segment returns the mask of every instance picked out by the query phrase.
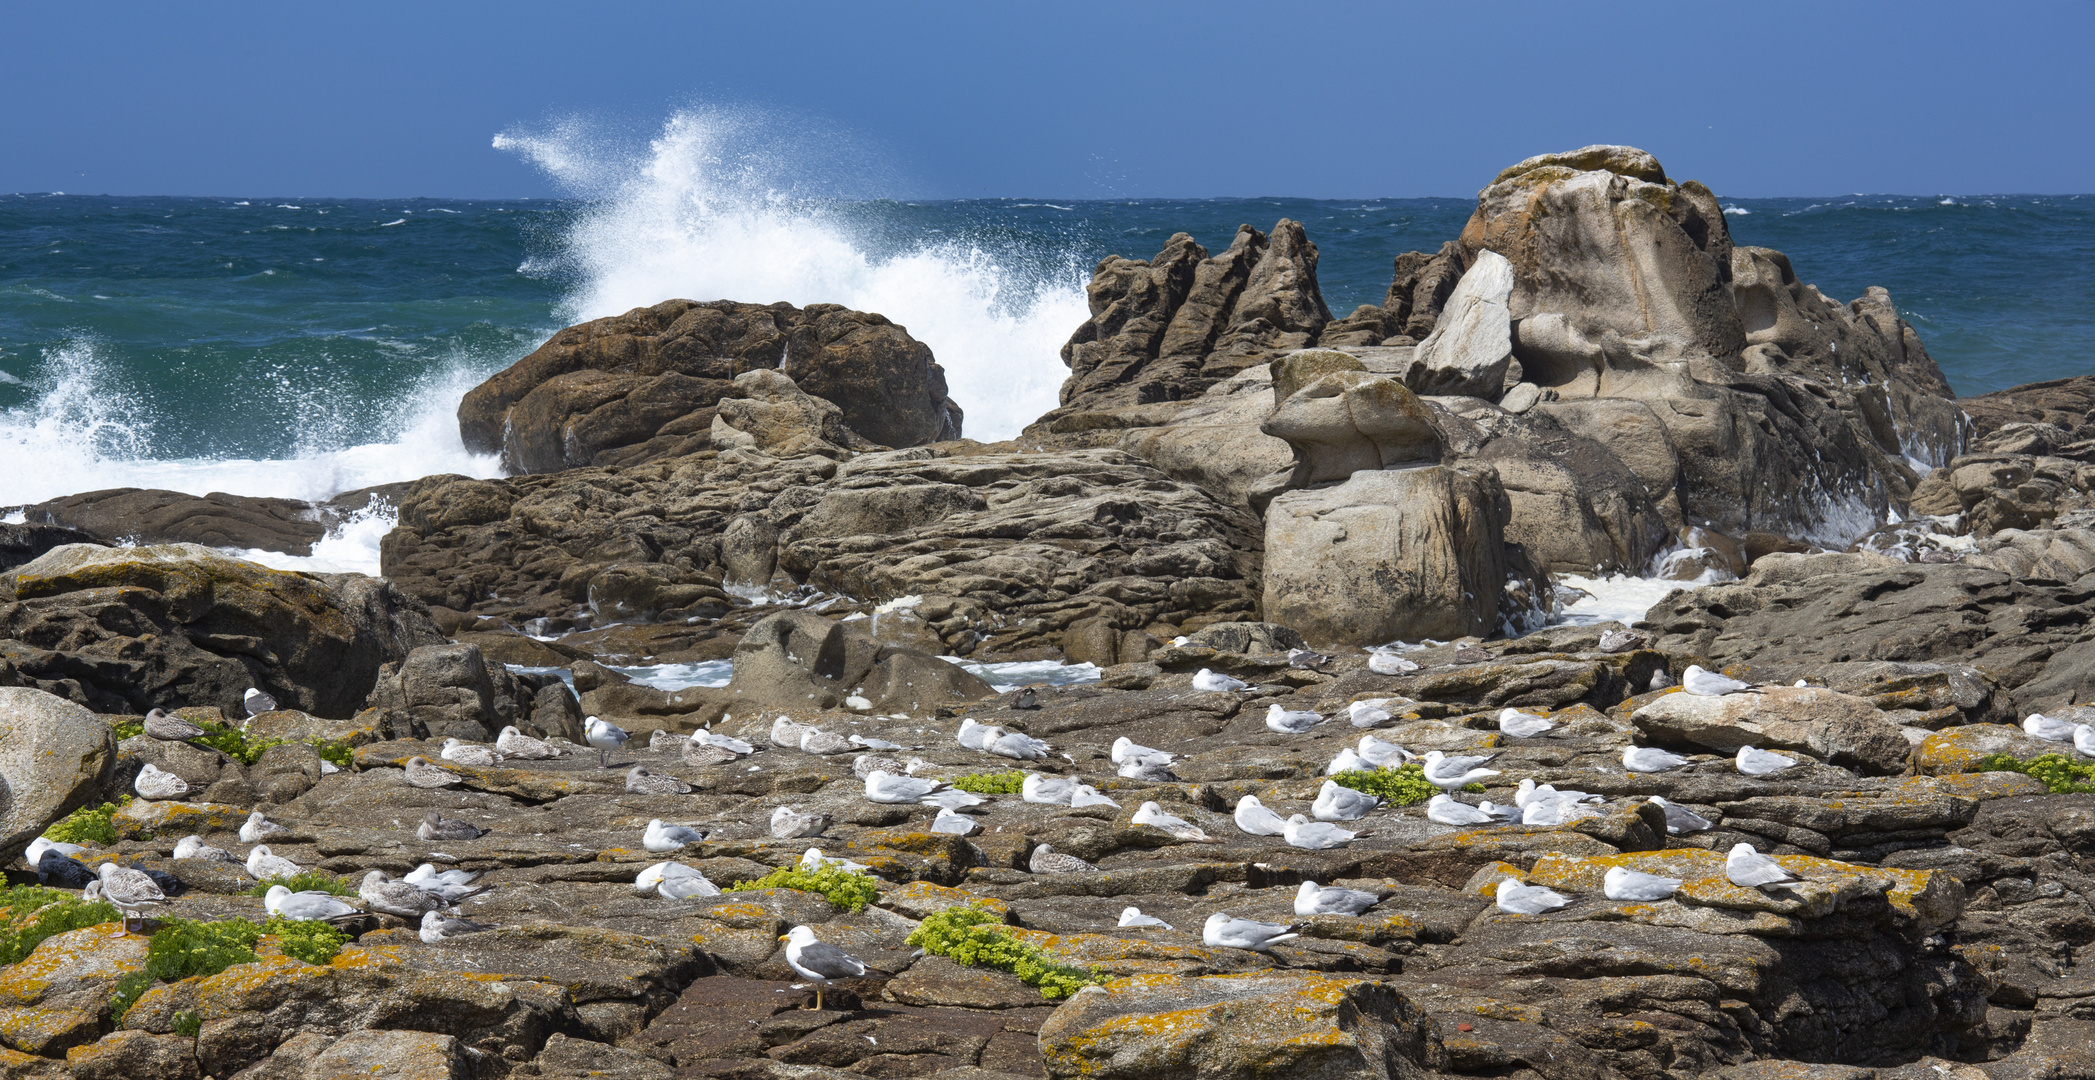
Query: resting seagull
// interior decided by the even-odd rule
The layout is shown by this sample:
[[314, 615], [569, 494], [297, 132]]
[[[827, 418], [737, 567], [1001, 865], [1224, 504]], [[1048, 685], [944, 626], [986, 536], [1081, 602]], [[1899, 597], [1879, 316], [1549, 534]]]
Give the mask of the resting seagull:
[[1211, 839], [1202, 829], [1188, 821], [1163, 811], [1157, 802], [1143, 802], [1130, 819], [1133, 824], [1145, 825], [1160, 829], [1181, 840], [1196, 842], [1206, 842]]
[[2095, 756], [2095, 727], [2085, 724], [2078, 724], [2074, 726], [2073, 743], [2077, 752], [2085, 756]]
[[243, 694], [243, 705], [250, 718], [263, 713], [278, 710], [279, 704], [276, 698], [259, 688], [251, 687]]
[[1234, 811], [1234, 820], [1238, 828], [1246, 834], [1257, 836], [1280, 836], [1285, 834], [1287, 822], [1276, 813], [1263, 805], [1256, 796], [1246, 795], [1241, 798]]
[[1276, 704], [1271, 705], [1265, 719], [1265, 724], [1268, 729], [1278, 733], [1289, 734], [1299, 734], [1325, 722], [1326, 718], [1319, 713], [1312, 710], [1289, 711]]
[[1691, 695], [1719, 697], [1740, 692], [1757, 692], [1754, 685], [1706, 670], [1698, 665], [1690, 665], [1682, 675], [1682, 689]]
[[1358, 916], [1381, 902], [1383, 898], [1375, 893], [1332, 886], [1320, 886], [1315, 880], [1304, 880], [1295, 897], [1294, 908], [1296, 915], [1306, 917], [1321, 914], [1337, 914]]
[[555, 758], [561, 753], [544, 741], [524, 735], [514, 725], [502, 728], [496, 741], [496, 749], [506, 757], [531, 760]]
[[1099, 870], [1097, 866], [1074, 856], [1053, 851], [1049, 844], [1040, 844], [1030, 854], [1028, 868], [1030, 872], [1036, 874], [1053, 874]]
[[205, 729], [180, 717], [155, 707], [146, 714], [143, 723], [143, 732], [156, 740], [169, 741], [185, 741], [206, 734]]
[[1253, 685], [1238, 679], [1203, 668], [1199, 670], [1192, 680], [1192, 685], [1195, 690], [1206, 692], [1230, 692], [1257, 689]]
[[1168, 930], [1173, 929], [1171, 925], [1158, 918], [1142, 913], [1138, 907], [1129, 906], [1124, 909], [1119, 918], [1117, 925], [1123, 928], [1147, 928], [1154, 927]]
[[438, 812], [432, 811], [425, 815], [416, 832], [418, 839], [431, 842], [440, 841], [473, 840], [485, 835], [490, 831], [463, 820], [443, 818]]
[[248, 873], [258, 881], [293, 877], [301, 873], [301, 869], [291, 860], [275, 855], [267, 845], [256, 845], [249, 853], [245, 863]]
[[1757, 749], [1749, 745], [1740, 747], [1735, 758], [1736, 769], [1742, 774], [1759, 776], [1771, 774], [1798, 765], [1798, 760], [1781, 754]]
[[1405, 674], [1419, 670], [1418, 664], [1393, 652], [1376, 651], [1370, 654], [1368, 664], [1370, 671], [1382, 675], [1393, 676]]
[[1499, 755], [1449, 757], [1437, 750], [1426, 752], [1423, 761], [1423, 775], [1427, 781], [1447, 792], [1458, 790], [1473, 782], [1500, 775], [1499, 771], [1481, 768]]
[[265, 897], [265, 912], [270, 915], [279, 915], [288, 919], [305, 921], [324, 920], [362, 914], [359, 909], [331, 893], [316, 891], [294, 892], [280, 884], [269, 887]]
[[1634, 773], [1656, 773], [1670, 770], [1688, 764], [1688, 759], [1656, 748], [1643, 748], [1632, 746], [1625, 748], [1622, 759], [1626, 771]]
[[1371, 735], [1363, 735], [1357, 746], [1356, 755], [1368, 764], [1375, 767], [1392, 767], [1412, 762], [1416, 757], [1400, 745], [1384, 741]]
[[1543, 717], [1510, 708], [1502, 710], [1498, 718], [1498, 725], [1502, 733], [1512, 737], [1525, 738], [1540, 736], [1556, 728], [1556, 723]]
[[1231, 948], [1264, 951], [1274, 943], [1299, 937], [1287, 925], [1233, 917], [1224, 912], [1216, 912], [1209, 917], [1203, 927], [1203, 943], [1210, 947]]
[[425, 890], [413, 884], [393, 879], [383, 871], [374, 869], [367, 873], [360, 885], [358, 894], [370, 910], [410, 920], [418, 920], [427, 912], [450, 906], [440, 894]]
[[2041, 713], [2033, 713], [2023, 721], [2022, 726], [2027, 735], [2046, 741], [2065, 743], [2074, 741], [2076, 725], [2069, 721], [2050, 718]]
[[1742, 842], [1731, 848], [1726, 861], [1726, 876], [1736, 886], [1752, 888], [1795, 882], [1800, 879], [1780, 865], [1775, 859], [1760, 853], [1749, 843]]
[[1339, 785], [1336, 781], [1325, 780], [1312, 806], [1312, 815], [1320, 821], [1351, 821], [1361, 819], [1384, 804], [1385, 799]]
[[1290, 817], [1284, 825], [1283, 834], [1286, 842], [1291, 846], [1314, 850], [1345, 846], [1361, 834], [1322, 822], [1314, 822], [1303, 815], [1297, 814]]
[[692, 791], [691, 785], [673, 776], [654, 774], [643, 765], [636, 764], [626, 773], [625, 788], [628, 793], [655, 795], [684, 794]]
[[179, 799], [190, 791], [189, 785], [178, 775], [161, 769], [150, 762], [145, 762], [134, 780], [133, 789], [139, 797], [148, 800], [166, 800]]
[[203, 844], [200, 836], [192, 834], [181, 839], [174, 849], [172, 857], [176, 859], [197, 859], [210, 861], [227, 862], [235, 861], [230, 854], [221, 849]]
[[791, 968], [814, 985], [816, 992], [815, 1010], [821, 1010], [823, 989], [830, 981], [864, 977], [869, 975], [884, 976], [890, 973], [872, 968], [836, 947], [818, 941], [810, 927], [800, 925], [778, 939], [786, 942], [785, 959]]
[[1495, 820], [1493, 816], [1479, 808], [1454, 800], [1446, 791], [1432, 796], [1427, 805], [1426, 815], [1431, 822], [1457, 827], [1487, 824]]
[[1608, 870], [1604, 877], [1604, 895], [1611, 900], [1653, 902], [1670, 898], [1682, 884], [1681, 880], [1641, 872], [1618, 866]]
[[454, 737], [446, 737], [440, 757], [446, 760], [466, 765], [487, 767], [499, 764], [503, 757], [498, 752], [486, 746], [464, 742]]
[[865, 795], [868, 800], [878, 803], [900, 804], [920, 802], [945, 785], [937, 780], [894, 775], [882, 770], [876, 770], [865, 776]]
[[1522, 885], [1510, 877], [1500, 881], [1496, 888], [1495, 903], [1500, 910], [1509, 913], [1534, 915], [1564, 907], [1570, 902], [1568, 898], [1546, 887]]
[[827, 829], [832, 820], [829, 815], [814, 813], [803, 813], [781, 805], [773, 810], [769, 826], [770, 833], [774, 839], [790, 839], [818, 835]]
[[493, 925], [462, 918], [445, 916], [433, 910], [424, 913], [418, 931], [420, 939], [426, 944], [436, 944], [451, 938], [494, 929]]
[[1711, 821], [1682, 807], [1670, 803], [1658, 796], [1652, 796], [1647, 801], [1662, 808], [1665, 814], [1668, 833], [1674, 835], [1710, 830], [1714, 825]]
[[705, 836], [703, 832], [679, 825], [667, 825], [659, 818], [650, 821], [643, 834], [643, 847], [650, 852], [664, 852], [678, 850], [689, 844], [702, 841]]
[[1168, 766], [1176, 760], [1177, 755], [1135, 743], [1129, 738], [1123, 736], [1116, 739], [1112, 745], [1110, 755], [1113, 762], [1118, 765], [1124, 765], [1132, 761], [1151, 761]]
[[979, 828], [979, 823], [971, 818], [944, 807], [940, 807], [938, 812], [931, 822], [930, 828], [933, 833], [963, 836], [969, 835]]
[[403, 769], [403, 775], [408, 785], [428, 789], [436, 789], [460, 783], [462, 778], [420, 756], [409, 757]]
[[[1367, 701], [1354, 701], [1348, 707], [1349, 722], [1356, 728], [1371, 728], [1392, 720], [1394, 716], [1380, 704]], [[1385, 702], [1389, 699], [1380, 699]]]

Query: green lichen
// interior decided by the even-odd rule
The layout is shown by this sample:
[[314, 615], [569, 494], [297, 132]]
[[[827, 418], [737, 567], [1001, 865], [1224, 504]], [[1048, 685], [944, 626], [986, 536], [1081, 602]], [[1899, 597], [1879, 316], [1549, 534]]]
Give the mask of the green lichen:
[[987, 967], [1016, 974], [1023, 982], [1037, 987], [1045, 1000], [1060, 1000], [1087, 986], [1104, 984], [1109, 978], [1098, 971], [1081, 969], [1057, 963], [1045, 950], [1020, 942], [1003, 933], [999, 918], [977, 907], [956, 904], [926, 917], [905, 943], [966, 966]]
[[24, 885], [10, 888], [0, 895], [0, 912], [4, 912], [5, 928], [0, 930], [0, 966], [11, 965], [29, 956], [44, 940], [56, 935], [113, 921], [119, 917], [114, 907], [105, 902], [83, 903], [70, 893], [38, 886]]
[[1977, 763], [1977, 772], [2004, 771], [2023, 773], [2042, 781], [2053, 793], [2095, 793], [2095, 762], [2080, 762], [2058, 753], [2049, 753], [2025, 761], [2003, 754], [1988, 755]]
[[57, 842], [88, 845], [105, 846], [116, 843], [117, 835], [112, 816], [132, 798], [127, 795], [120, 797], [117, 803], [104, 803], [96, 807], [81, 807], [48, 828], [43, 834], [44, 838]]
[[862, 911], [877, 895], [877, 880], [868, 875], [833, 865], [826, 865], [814, 870], [803, 870], [796, 866], [778, 869], [761, 878], [732, 885], [725, 892], [751, 891], [770, 888], [789, 888], [821, 895], [837, 908], [855, 913]]
[[[1392, 768], [1384, 767], [1369, 771], [1347, 771], [1328, 777], [1341, 786], [1386, 798], [1391, 805], [1409, 805], [1427, 801], [1441, 790], [1425, 779], [1422, 764], [1412, 763]], [[1483, 792], [1483, 785], [1471, 783], [1462, 790], [1469, 792]]]
[[340, 896], [358, 896], [358, 890], [343, 880], [323, 871], [304, 871], [292, 876], [266, 879], [247, 890], [246, 895], [260, 897], [266, 896], [270, 888], [277, 885], [284, 886], [293, 892], [318, 891]]
[[978, 773], [966, 774], [947, 781], [954, 788], [975, 794], [1016, 794], [1021, 792], [1026, 775], [1019, 771], [998, 773]]

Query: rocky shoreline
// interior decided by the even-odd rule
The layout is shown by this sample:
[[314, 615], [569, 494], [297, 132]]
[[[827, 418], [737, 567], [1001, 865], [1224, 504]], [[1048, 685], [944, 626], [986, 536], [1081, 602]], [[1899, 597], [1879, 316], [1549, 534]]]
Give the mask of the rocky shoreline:
[[[1522, 161], [1484, 188], [1470, 225], [1437, 252], [1395, 255], [1387, 299], [1336, 318], [1317, 291], [1315, 242], [1291, 220], [1210, 253], [1181, 233], [1153, 258], [1101, 261], [1059, 406], [1007, 443], [972, 442], [930, 350], [877, 313], [680, 299], [570, 328], [466, 396], [459, 418], [469, 448], [503, 454], [507, 479], [433, 476], [324, 503], [125, 490], [53, 499], [0, 528], [0, 763], [10, 884], [0, 980], [0, 1076], [169, 1077], [1093, 1077], [1262, 1076], [2002, 1080], [2095, 1076], [2095, 986], [2076, 967], [2095, 937], [2095, 794], [2070, 726], [2095, 720], [2095, 376], [1958, 399], [1881, 288], [1843, 305], [1802, 281], [1782, 253], [1733, 245], [1715, 196], [1634, 148], [1596, 147]], [[265, 842], [324, 892], [430, 865], [478, 877], [454, 913], [490, 928], [429, 938], [367, 896], [322, 946], [267, 912], [242, 828], [257, 810], [286, 829]], [[132, 935], [19, 856], [41, 835], [90, 838], [71, 859], [168, 873], [186, 885]], [[378, 578], [268, 571], [219, 549], [300, 553], [374, 500], [397, 510]], [[1387, 748], [1495, 757], [1468, 803], [1522, 808], [1511, 823], [1442, 824]], [[1362, 835], [1324, 848], [1240, 828], [1242, 802], [1308, 815], [1337, 771], [1393, 801], [1343, 826]], [[1679, 583], [1639, 620], [1565, 621], [1570, 576], [1628, 574]], [[813, 990], [781, 938], [797, 925], [877, 970]], [[874, 770], [942, 783], [972, 828], [952, 832], [938, 805], [869, 798]], [[1294, 936], [1251, 950], [1205, 939], [1212, 914], [1284, 924]], [[1741, 843], [1778, 858], [1791, 886], [1734, 885], [1724, 855]], [[1094, 665], [1091, 679], [1014, 687], [983, 679], [1021, 661]], [[167, 957], [233, 919], [269, 930], [190, 968]], [[509, 727], [559, 756], [447, 761], [445, 743], [494, 746]], [[1679, 880], [1662, 900], [1610, 900], [1602, 879], [1618, 867]], [[1299, 912], [1306, 881], [1377, 897], [1362, 915]], [[1569, 903], [1537, 915], [1493, 903], [1502, 881], [1552, 888]], [[663, 690], [639, 668], [722, 661], [732, 673]], [[1724, 697], [1682, 691], [1690, 665], [1759, 685]], [[1035, 801], [1018, 774], [1090, 784], [1097, 795]], [[157, 707], [206, 729], [187, 741], [135, 729]], [[1021, 734], [987, 752], [955, 738], [965, 719]], [[704, 832], [673, 852], [642, 844], [652, 820]], [[1672, 750], [1678, 768], [1627, 772], [1629, 746]], [[674, 889], [635, 879], [667, 860], [703, 876]], [[600, 769], [586, 717], [627, 732]], [[1746, 745], [1796, 761], [1766, 775], [1740, 771]], [[1506, 709], [1548, 719], [1537, 735], [1502, 730]], [[1325, 718], [1296, 734], [1267, 719], [1273, 709]], [[174, 857], [188, 835], [235, 860]], [[1118, 761], [1121, 736], [1173, 759]], [[1533, 802], [1524, 781], [1593, 796]], [[1681, 830], [1655, 796], [1711, 825]], [[423, 838], [430, 816], [476, 827]]]

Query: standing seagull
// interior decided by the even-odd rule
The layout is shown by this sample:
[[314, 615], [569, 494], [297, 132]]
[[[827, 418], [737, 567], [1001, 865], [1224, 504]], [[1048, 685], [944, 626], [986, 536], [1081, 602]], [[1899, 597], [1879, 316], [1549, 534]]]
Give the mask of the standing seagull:
[[1299, 937], [1287, 925], [1233, 917], [1223, 912], [1216, 912], [1209, 917], [1203, 928], [1203, 941], [1208, 947], [1231, 948], [1264, 951], [1274, 943]]
[[1795, 882], [1801, 879], [1784, 868], [1774, 859], [1760, 853], [1749, 843], [1742, 842], [1731, 848], [1726, 861], [1726, 876], [1734, 885], [1751, 888]]
[[1693, 695], [1719, 697], [1740, 692], [1758, 692], [1754, 685], [1706, 670], [1698, 665], [1689, 665], [1682, 677], [1683, 691]]
[[1346, 821], [1359, 820], [1384, 804], [1385, 799], [1339, 785], [1335, 781], [1325, 780], [1312, 807], [1312, 814], [1316, 819], [1324, 821]]
[[1548, 887], [1523, 885], [1511, 878], [1505, 878], [1498, 883], [1495, 894], [1495, 905], [1502, 911], [1518, 914], [1538, 914], [1566, 906], [1571, 901]]
[[143, 732], [154, 739], [165, 741], [184, 741], [206, 734], [205, 729], [180, 717], [155, 707], [146, 714], [143, 723]]
[[622, 750], [629, 740], [628, 733], [621, 728], [592, 715], [585, 720], [585, 740], [587, 744], [599, 750], [600, 769], [608, 769], [608, 754], [614, 750]]
[[112, 861], [103, 863], [99, 868], [99, 882], [101, 895], [124, 915], [118, 937], [128, 934], [130, 920], [140, 914], [145, 907], [165, 903], [166, 898], [160, 886], [143, 871], [121, 866]]
[[1653, 902], [1670, 898], [1682, 884], [1682, 880], [1640, 872], [1617, 866], [1608, 870], [1604, 877], [1604, 893], [1610, 900]]
[[1736, 767], [1739, 772], [1748, 775], [1767, 775], [1798, 765], [1797, 760], [1781, 754], [1760, 750], [1749, 745], [1740, 747], [1735, 758]]
[[1659, 749], [1630, 746], [1625, 749], [1622, 759], [1626, 771], [1634, 773], [1656, 773], [1670, 770], [1688, 764], [1688, 759]]
[[1207, 692], [1231, 692], [1257, 689], [1253, 685], [1238, 679], [1203, 668], [1199, 670], [1192, 680], [1192, 687], [1196, 690]]
[[243, 694], [243, 705], [250, 718], [265, 712], [275, 711], [280, 707], [277, 699], [259, 688], [251, 687]]
[[1489, 777], [1500, 775], [1499, 771], [1480, 767], [1496, 759], [1498, 755], [1449, 757], [1437, 750], [1426, 752], [1423, 761], [1423, 776], [1429, 782], [1447, 792], [1452, 792]]
[[1360, 915], [1382, 901], [1383, 897], [1375, 893], [1332, 886], [1320, 886], [1315, 880], [1306, 880], [1301, 885], [1295, 898], [1294, 907], [1296, 915], [1305, 917], [1322, 914]]
[[1241, 798], [1234, 811], [1234, 820], [1238, 828], [1246, 834], [1257, 836], [1280, 836], [1285, 834], [1287, 822], [1275, 812], [1265, 806], [1256, 796], [1247, 794]]
[[872, 968], [841, 950], [816, 939], [813, 930], [801, 924], [778, 939], [786, 942], [785, 959], [791, 968], [814, 985], [816, 992], [815, 1010], [821, 1010], [823, 988], [832, 981], [872, 976], [889, 976], [888, 972]]
[[1265, 720], [1266, 727], [1274, 732], [1286, 734], [1300, 734], [1324, 722], [1327, 718], [1312, 710], [1289, 711], [1276, 703], [1271, 705]]

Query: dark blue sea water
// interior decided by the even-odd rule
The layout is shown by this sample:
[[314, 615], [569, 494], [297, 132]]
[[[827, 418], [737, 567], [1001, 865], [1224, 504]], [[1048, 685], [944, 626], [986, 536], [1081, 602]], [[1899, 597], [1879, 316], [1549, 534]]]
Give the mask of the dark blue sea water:
[[[1050, 406], [1064, 372], [1056, 351], [1085, 313], [1082, 285], [1103, 254], [1148, 257], [1180, 229], [1219, 250], [1242, 221], [1267, 229], [1282, 216], [1302, 220], [1319, 248], [1321, 285], [1335, 315], [1381, 299], [1398, 252], [1435, 249], [1458, 232], [1473, 204], [1469, 199], [807, 202], [656, 170], [599, 197], [571, 202], [0, 196], [0, 508], [82, 490], [127, 485], [317, 498], [355, 487], [444, 471], [491, 474], [495, 464], [462, 451], [451, 415], [460, 393], [567, 323], [675, 296], [838, 303], [888, 314], [934, 347], [976, 438], [1005, 437]], [[2095, 197], [1860, 197], [1724, 201], [1736, 240], [1786, 250], [1801, 276], [1841, 300], [1886, 285], [1961, 394], [2095, 370]]]

